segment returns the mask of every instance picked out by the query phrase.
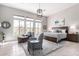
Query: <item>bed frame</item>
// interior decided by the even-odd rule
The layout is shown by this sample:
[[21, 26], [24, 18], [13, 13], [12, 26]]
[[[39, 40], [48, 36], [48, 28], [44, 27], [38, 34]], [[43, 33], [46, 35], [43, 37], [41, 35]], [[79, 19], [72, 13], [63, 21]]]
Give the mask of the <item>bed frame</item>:
[[[68, 26], [63, 26], [61, 27], [52, 27], [52, 29], [66, 29], [67, 36], [68, 36], [68, 32], [69, 30]], [[57, 38], [47, 36], [43, 37], [47, 40], [52, 41], [58, 43], [57, 40]], [[62, 40], [67, 40], [67, 38], [66, 38]], [[62, 41], [61, 39], [59, 42]]]

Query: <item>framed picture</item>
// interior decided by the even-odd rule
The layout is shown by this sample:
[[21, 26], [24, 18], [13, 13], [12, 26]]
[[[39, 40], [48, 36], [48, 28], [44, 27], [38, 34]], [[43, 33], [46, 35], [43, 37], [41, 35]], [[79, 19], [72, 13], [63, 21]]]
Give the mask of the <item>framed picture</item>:
[[54, 19], [54, 24], [58, 26], [62, 26], [65, 25], [65, 19], [56, 19], [55, 21]]

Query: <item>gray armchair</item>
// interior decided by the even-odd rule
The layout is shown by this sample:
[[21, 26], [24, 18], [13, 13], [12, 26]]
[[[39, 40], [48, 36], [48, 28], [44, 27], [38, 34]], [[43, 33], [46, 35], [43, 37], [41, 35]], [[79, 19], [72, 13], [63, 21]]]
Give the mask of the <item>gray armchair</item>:
[[32, 51], [40, 49], [42, 49], [43, 37], [43, 33], [41, 33], [38, 38], [31, 37], [28, 42], [28, 50], [29, 52]]

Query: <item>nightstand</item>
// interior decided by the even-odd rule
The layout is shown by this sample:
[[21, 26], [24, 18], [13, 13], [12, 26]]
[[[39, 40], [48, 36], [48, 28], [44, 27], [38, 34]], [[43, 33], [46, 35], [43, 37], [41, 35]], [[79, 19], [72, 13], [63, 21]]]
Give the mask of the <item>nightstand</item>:
[[75, 34], [71, 33], [73, 34], [68, 34], [67, 40], [69, 41], [78, 42], [79, 42], [78, 35], [79, 34]]

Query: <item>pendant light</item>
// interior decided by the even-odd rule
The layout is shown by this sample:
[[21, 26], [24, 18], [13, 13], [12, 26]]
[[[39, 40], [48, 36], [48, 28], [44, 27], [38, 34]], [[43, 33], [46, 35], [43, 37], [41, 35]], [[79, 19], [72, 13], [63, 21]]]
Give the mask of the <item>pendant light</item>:
[[39, 8], [37, 10], [37, 15], [38, 17], [42, 17], [43, 15], [43, 11], [40, 7], [40, 2], [39, 4]]

